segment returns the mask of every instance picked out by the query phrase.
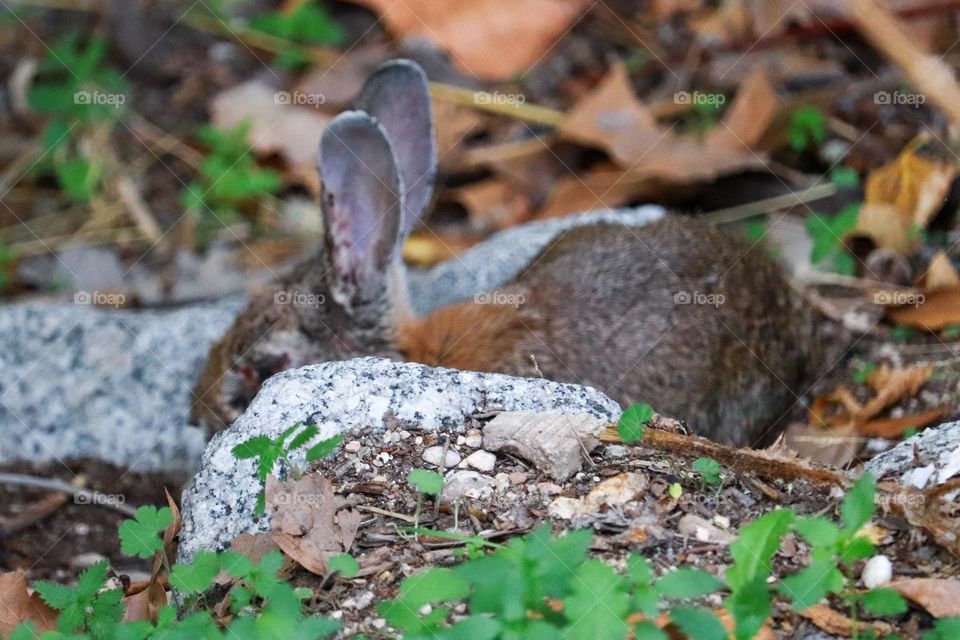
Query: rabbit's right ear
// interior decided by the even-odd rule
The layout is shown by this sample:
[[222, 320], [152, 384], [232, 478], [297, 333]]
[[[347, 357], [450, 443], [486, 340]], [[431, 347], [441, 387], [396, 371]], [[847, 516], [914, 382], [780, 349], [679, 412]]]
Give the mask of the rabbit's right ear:
[[403, 208], [403, 183], [392, 146], [382, 126], [369, 114], [357, 111], [348, 111], [339, 115], [327, 126], [320, 141], [318, 166], [322, 187], [321, 207], [323, 212], [325, 239], [331, 270], [330, 276], [331, 292], [336, 302], [348, 310], [378, 300], [384, 293], [386, 286], [386, 272], [396, 249]]
[[433, 125], [432, 105], [429, 93], [428, 79], [420, 66], [410, 60], [398, 59], [382, 64], [365, 83], [355, 104], [357, 108], [374, 116], [385, 128], [396, 154], [405, 189], [405, 209], [401, 232], [405, 236], [415, 227], [431, 199], [436, 176], [437, 156]]

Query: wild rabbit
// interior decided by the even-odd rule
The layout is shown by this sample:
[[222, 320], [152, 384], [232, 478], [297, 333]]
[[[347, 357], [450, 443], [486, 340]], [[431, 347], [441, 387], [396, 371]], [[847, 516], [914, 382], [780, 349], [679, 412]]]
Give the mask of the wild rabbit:
[[597, 387], [624, 405], [646, 401], [665, 414], [687, 420], [695, 433], [738, 447], [766, 443], [779, 432], [774, 426], [791, 408], [817, 350], [812, 319], [762, 248], [751, 248], [717, 228], [691, 218], [672, 216], [639, 228], [602, 224], [567, 230], [504, 287], [416, 318], [410, 309], [400, 247], [431, 199], [436, 161], [431, 110], [425, 74], [413, 63], [401, 60], [385, 64], [367, 82], [353, 111], [342, 113], [329, 124], [320, 143], [318, 166], [323, 187], [324, 249], [299, 267], [283, 284], [253, 300], [212, 351], [195, 393], [194, 419], [217, 431], [239, 417], [266, 378], [284, 369], [309, 363], [374, 355], [460, 369], [538, 376]]

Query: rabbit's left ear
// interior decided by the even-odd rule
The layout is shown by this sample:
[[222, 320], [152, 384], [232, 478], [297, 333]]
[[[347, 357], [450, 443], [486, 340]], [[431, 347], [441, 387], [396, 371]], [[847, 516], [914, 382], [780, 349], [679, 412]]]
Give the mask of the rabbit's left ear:
[[404, 196], [405, 206], [401, 228], [401, 240], [417, 225], [433, 194], [437, 163], [432, 110], [428, 80], [422, 68], [410, 60], [398, 59], [385, 63], [366, 81], [356, 102], [356, 108], [372, 115], [386, 130], [397, 159], [405, 190]]

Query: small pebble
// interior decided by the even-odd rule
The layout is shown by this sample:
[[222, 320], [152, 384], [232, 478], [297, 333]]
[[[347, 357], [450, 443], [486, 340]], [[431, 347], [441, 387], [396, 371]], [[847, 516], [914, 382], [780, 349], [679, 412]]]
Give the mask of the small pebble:
[[393, 457], [387, 452], [380, 452], [382, 453], [378, 454], [378, 458], [382, 463], [386, 463], [390, 461]]
[[482, 445], [482, 431], [475, 429], [470, 429], [466, 434], [465, 438], [464, 438], [466, 446], [473, 448], [480, 448]]
[[515, 485], [525, 484], [529, 478], [529, 474], [524, 472], [514, 472], [509, 475], [510, 482]]
[[444, 467], [449, 468], [454, 467], [459, 464], [462, 458], [459, 453], [452, 449], [447, 449], [446, 456], [443, 455], [444, 447], [438, 445], [427, 448], [423, 451], [422, 459], [426, 462], [439, 467], [442, 459], [444, 463]]
[[479, 471], [489, 472], [494, 470], [496, 463], [496, 455], [484, 450], [479, 450], [467, 456], [462, 463]]
[[876, 555], [866, 562], [861, 577], [864, 584], [869, 590], [878, 587], [888, 584], [892, 578], [892, 562], [884, 555]]
[[714, 524], [722, 529], [729, 529], [730, 525], [730, 520], [728, 517], [717, 514], [718, 515], [714, 515], [713, 520]]
[[353, 440], [349, 442], [344, 445], [344, 450], [351, 453], [355, 453], [360, 450], [361, 446], [360, 441]]

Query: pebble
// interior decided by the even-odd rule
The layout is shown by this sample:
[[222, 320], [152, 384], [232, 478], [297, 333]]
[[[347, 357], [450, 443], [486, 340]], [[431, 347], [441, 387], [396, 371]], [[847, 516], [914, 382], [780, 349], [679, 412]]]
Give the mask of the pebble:
[[878, 587], [888, 584], [892, 578], [892, 562], [884, 555], [878, 554], [866, 562], [861, 577], [864, 584], [869, 590]]
[[344, 450], [351, 453], [355, 453], [359, 451], [361, 447], [361, 442], [357, 440], [354, 440], [349, 442], [344, 445]]
[[441, 495], [442, 501], [451, 502], [463, 498], [470, 498], [474, 499], [485, 498], [493, 493], [493, 478], [474, 471], [460, 470], [450, 474], [446, 479]]
[[457, 466], [461, 461], [461, 455], [451, 448], [448, 448], [444, 458], [444, 447], [437, 445], [425, 449], [422, 455], [424, 462], [440, 467], [442, 459], [443, 461], [443, 466], [448, 468]]
[[464, 438], [466, 446], [473, 448], [478, 448], [482, 446], [482, 432], [477, 429], [469, 429]]
[[496, 455], [484, 450], [478, 450], [468, 456], [464, 459], [462, 464], [483, 472], [489, 472], [494, 470], [496, 463]]

